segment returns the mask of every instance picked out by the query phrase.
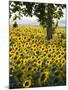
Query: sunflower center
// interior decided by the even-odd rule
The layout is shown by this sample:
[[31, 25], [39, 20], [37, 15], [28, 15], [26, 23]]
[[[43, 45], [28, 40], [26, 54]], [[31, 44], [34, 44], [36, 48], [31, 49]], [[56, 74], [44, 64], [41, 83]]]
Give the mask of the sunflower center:
[[35, 52], [38, 54], [39, 54], [39, 51]]
[[29, 72], [32, 68], [30, 67], [28, 68]]
[[40, 63], [40, 61], [37, 62]]
[[41, 81], [43, 81], [45, 79], [45, 75], [44, 73], [41, 77]]
[[27, 82], [26, 81], [25, 86], [28, 86], [29, 84], [29, 82]]
[[17, 59], [17, 56], [15, 56], [14, 59]]

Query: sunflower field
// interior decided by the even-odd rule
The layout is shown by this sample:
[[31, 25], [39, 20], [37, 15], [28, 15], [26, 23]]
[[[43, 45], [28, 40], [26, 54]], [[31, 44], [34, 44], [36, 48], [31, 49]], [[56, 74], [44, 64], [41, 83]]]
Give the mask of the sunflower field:
[[29, 26], [19, 26], [15, 28], [10, 28], [9, 33], [9, 65], [9, 70], [10, 88], [22, 88], [37, 87], [52, 86], [56, 86], [65, 85], [66, 83], [66, 35], [65, 28], [60, 28], [58, 27], [54, 32], [51, 40], [47, 40], [46, 37], [47, 36], [46, 29], [44, 30], [41, 26], [37, 27]]

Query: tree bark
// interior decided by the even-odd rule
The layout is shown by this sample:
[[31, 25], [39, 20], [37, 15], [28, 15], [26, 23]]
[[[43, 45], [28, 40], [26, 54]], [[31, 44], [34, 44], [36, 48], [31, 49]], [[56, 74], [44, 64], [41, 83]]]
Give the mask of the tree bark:
[[48, 14], [47, 27], [47, 38], [49, 41], [52, 37], [52, 13], [48, 4]]
[[51, 27], [47, 27], [47, 40], [50, 40], [52, 37], [52, 28]]

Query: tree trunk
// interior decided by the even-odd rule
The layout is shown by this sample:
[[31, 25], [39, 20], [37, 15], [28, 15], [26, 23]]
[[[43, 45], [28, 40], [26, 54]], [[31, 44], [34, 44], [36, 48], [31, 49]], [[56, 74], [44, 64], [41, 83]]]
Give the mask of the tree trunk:
[[51, 9], [50, 5], [48, 5], [48, 14], [47, 27], [47, 38], [49, 41], [52, 37], [52, 13], [50, 9]]
[[47, 27], [47, 40], [50, 40], [52, 37], [52, 31], [51, 27]]
[[47, 38], [49, 41], [52, 37], [52, 18], [49, 14], [48, 16], [48, 20], [47, 31]]

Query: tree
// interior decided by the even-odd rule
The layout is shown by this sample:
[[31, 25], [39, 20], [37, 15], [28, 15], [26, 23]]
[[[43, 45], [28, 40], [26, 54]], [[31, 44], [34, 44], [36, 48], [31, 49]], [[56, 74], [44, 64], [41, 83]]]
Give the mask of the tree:
[[17, 27], [18, 25], [16, 21], [17, 19], [21, 19], [22, 15], [23, 17], [22, 12], [22, 8], [21, 8], [22, 6], [22, 2], [16, 1], [9, 1], [9, 18], [11, 18], [14, 13], [13, 21], [14, 23], [13, 22], [13, 27]]
[[[32, 17], [34, 14], [37, 18], [38, 16], [38, 20], [43, 27], [45, 28], [46, 26], [47, 32], [47, 38], [49, 41], [52, 37], [52, 33], [54, 30], [58, 25], [58, 21], [59, 21], [62, 16], [63, 18], [63, 9], [67, 6], [64, 4], [48, 4], [46, 3], [47, 4], [43, 3], [27, 2], [23, 2], [15, 1], [17, 2], [13, 1], [15, 4], [14, 6], [13, 4], [13, 9], [10, 8], [9, 10], [13, 12], [12, 13], [17, 12], [21, 13], [16, 17], [15, 21], [19, 16], [19, 18], [23, 16], [23, 15]], [[55, 20], [54, 19], [56, 19], [56, 23]], [[11, 3], [10, 5], [12, 6]], [[10, 15], [11, 16], [11, 12]]]

